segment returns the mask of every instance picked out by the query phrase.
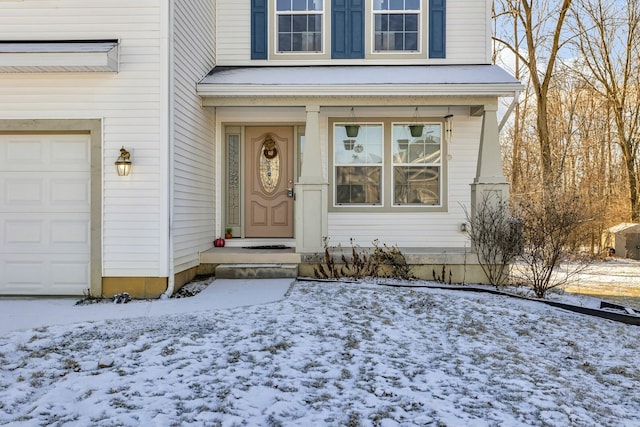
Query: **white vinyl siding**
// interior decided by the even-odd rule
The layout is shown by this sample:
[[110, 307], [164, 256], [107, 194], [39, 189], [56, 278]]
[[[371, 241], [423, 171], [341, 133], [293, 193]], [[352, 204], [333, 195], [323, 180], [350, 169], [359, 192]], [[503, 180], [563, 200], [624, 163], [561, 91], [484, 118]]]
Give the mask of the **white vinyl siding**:
[[217, 0], [216, 33], [216, 64], [221, 66], [224, 65], [248, 65], [255, 64], [255, 61], [251, 61], [251, 22], [250, 11], [251, 13], [250, 1]]
[[175, 114], [174, 125], [174, 179], [173, 200], [174, 208], [172, 225], [174, 238], [174, 261], [175, 271], [179, 272], [199, 264], [199, 252], [210, 248], [215, 237], [214, 223], [215, 219], [214, 200], [214, 114], [209, 110], [201, 108], [201, 100], [195, 92], [196, 84], [214, 66], [214, 0], [179, 0], [175, 2], [174, 18], [175, 22], [174, 73], [174, 88], [175, 92], [174, 107]]
[[[116, 73], [61, 73], [3, 74], [0, 80], [0, 119], [101, 119], [103, 124], [103, 259], [102, 276], [166, 276], [166, 254], [167, 229], [165, 220], [167, 207], [166, 166], [168, 162], [166, 134], [161, 130], [166, 124], [165, 112], [167, 104], [161, 76], [161, 65], [166, 59], [161, 48], [163, 36], [162, 19], [166, 18], [157, 0], [55, 1], [30, 0], [22, 2], [0, 2], [0, 40], [45, 40], [118, 39], [120, 43], [120, 71]], [[129, 177], [117, 177], [113, 164], [122, 145], [132, 153], [133, 169]]]
[[491, 53], [492, 49], [490, 28], [491, 18], [491, 2], [484, 0], [447, 0], [446, 41], [446, 59], [440, 60], [444, 63], [469, 64], [491, 64]]
[[[308, 58], [284, 59], [280, 57], [273, 61], [251, 61], [251, 52], [250, 1], [239, 2], [235, 0], [218, 0], [218, 14], [216, 23], [217, 43], [217, 66], [243, 66], [256, 65], [256, 62], [267, 65], [287, 65], [296, 64], [323, 65], [339, 63], [360, 64], [386, 64], [391, 63], [395, 65], [414, 64], [487, 64], [491, 62], [490, 4], [489, 0], [447, 0], [446, 41], [446, 59], [429, 59], [426, 54], [405, 59], [400, 58], [394, 54], [392, 58], [345, 60], [320, 59], [316, 57]], [[423, 10], [428, 10], [427, 0], [423, 0]], [[368, 14], [366, 20], [370, 18], [370, 1], [368, 7]], [[330, 16], [328, 1], [326, 15]], [[269, 28], [274, 29], [270, 22]]]

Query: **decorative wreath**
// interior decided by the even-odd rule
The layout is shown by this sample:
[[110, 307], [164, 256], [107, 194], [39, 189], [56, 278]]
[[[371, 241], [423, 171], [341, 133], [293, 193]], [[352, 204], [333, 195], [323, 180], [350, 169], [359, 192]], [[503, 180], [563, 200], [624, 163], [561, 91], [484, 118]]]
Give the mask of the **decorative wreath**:
[[267, 139], [263, 144], [263, 155], [269, 160], [274, 158], [278, 155], [276, 144], [272, 139]]

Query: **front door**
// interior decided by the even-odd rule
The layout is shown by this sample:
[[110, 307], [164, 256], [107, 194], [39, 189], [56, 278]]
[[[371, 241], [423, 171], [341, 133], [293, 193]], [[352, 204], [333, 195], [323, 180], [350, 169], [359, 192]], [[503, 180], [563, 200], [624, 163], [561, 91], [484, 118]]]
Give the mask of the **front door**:
[[245, 237], [293, 238], [293, 192], [288, 190], [293, 188], [294, 174], [293, 127], [247, 127], [245, 131], [246, 148], [245, 153], [246, 188], [245, 193]]

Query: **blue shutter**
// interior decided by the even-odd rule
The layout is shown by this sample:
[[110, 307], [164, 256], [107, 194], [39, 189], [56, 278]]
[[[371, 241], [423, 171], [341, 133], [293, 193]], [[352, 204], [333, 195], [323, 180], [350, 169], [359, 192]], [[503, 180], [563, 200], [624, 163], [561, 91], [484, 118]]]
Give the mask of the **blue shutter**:
[[446, 0], [429, 0], [429, 58], [445, 58], [446, 50]]
[[268, 16], [268, 0], [251, 0], [251, 59], [267, 59], [268, 55], [268, 34], [267, 30]]
[[332, 0], [331, 10], [332, 15], [331, 46], [332, 59], [343, 59], [364, 58], [364, 0]]

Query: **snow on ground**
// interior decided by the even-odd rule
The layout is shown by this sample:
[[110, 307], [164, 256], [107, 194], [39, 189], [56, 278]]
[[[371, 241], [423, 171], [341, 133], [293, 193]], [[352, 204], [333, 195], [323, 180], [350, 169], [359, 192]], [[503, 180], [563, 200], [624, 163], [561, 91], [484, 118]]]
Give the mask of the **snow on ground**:
[[539, 303], [495, 295], [419, 288], [412, 289], [360, 284], [297, 282], [283, 301], [263, 305], [134, 319], [91, 322], [13, 332], [0, 339], [0, 425], [52, 425], [133, 426], [144, 425], [232, 425], [462, 426], [518, 426], [522, 425], [573, 426], [633, 426], [640, 420], [640, 328], [571, 313]]
[[640, 312], [640, 261], [618, 258], [608, 258], [604, 260], [594, 263], [578, 274], [572, 283], [564, 287], [567, 292], [590, 295], [616, 303], [632, 307]]

